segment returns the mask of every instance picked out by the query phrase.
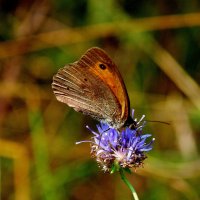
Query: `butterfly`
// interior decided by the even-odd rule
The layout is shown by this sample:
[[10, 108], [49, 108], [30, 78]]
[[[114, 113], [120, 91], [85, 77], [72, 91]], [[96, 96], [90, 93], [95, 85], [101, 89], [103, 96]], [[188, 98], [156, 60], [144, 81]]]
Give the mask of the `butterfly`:
[[132, 129], [136, 129], [136, 123], [130, 115], [130, 103], [127, 91], [124, 82], [120, 73], [117, 67], [113, 61], [108, 55], [105, 51], [100, 48], [96, 47], [92, 47], [77, 61], [73, 63], [67, 65], [59, 70], [53, 78], [52, 88], [55, 95], [58, 101], [62, 102], [75, 109], [74, 110], [90, 116], [100, 121], [109, 124], [112, 128], [120, 129], [127, 126], [132, 127]]

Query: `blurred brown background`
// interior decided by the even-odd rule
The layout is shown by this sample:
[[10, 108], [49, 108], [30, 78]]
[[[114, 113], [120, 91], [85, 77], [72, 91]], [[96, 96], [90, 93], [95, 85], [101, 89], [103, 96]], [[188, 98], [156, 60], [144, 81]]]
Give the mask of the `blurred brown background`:
[[131, 107], [135, 109], [135, 114], [139, 119], [144, 113], [147, 120], [157, 120], [170, 122], [170, 126], [158, 123], [148, 123], [145, 129], [145, 133], [151, 133], [156, 139], [153, 150], [149, 154], [144, 167], [128, 177], [138, 193], [140, 199], [187, 200], [200, 198], [200, 161], [199, 154], [200, 136], [200, 30], [200, 2], [196, 0], [186, 1], [174, 0], [170, 1], [116, 0], [97, 1], [93, 0], [63, 0], [57, 1], [39, 0], [0, 0], [0, 126], [1, 200], [27, 200], [31, 199], [60, 200], [96, 200], [100, 199], [111, 200], [122, 200], [131, 199], [131, 193], [121, 180], [118, 174], [110, 175], [102, 172], [90, 155], [90, 149], [89, 144], [75, 145], [75, 142], [89, 138], [92, 134], [85, 128], [87, 124], [94, 128], [96, 122], [89, 117], [84, 116], [63, 104], [56, 101], [51, 88], [52, 77], [59, 68], [78, 59], [89, 47], [98, 46], [106, 50], [117, 64], [126, 84], [131, 103]]

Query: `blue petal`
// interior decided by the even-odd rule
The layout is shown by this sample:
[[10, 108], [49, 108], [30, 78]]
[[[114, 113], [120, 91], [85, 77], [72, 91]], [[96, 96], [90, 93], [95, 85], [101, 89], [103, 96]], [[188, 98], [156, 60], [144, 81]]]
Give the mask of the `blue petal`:
[[147, 147], [143, 147], [142, 149], [139, 150], [142, 152], [146, 152], [152, 150], [153, 147], [151, 146]]
[[147, 134], [140, 136], [143, 140], [144, 137], [145, 139], [152, 136], [150, 135], [152, 134]]
[[137, 144], [139, 141], [139, 137], [136, 137], [131, 145], [132, 148], [135, 149], [136, 149]]

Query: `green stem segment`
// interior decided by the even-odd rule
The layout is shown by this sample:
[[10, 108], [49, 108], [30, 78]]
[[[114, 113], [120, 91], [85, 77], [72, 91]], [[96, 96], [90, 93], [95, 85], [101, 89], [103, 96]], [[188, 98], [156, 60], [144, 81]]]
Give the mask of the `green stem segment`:
[[133, 196], [134, 200], [139, 200], [138, 196], [135, 190], [131, 184], [127, 179], [124, 173], [124, 171], [121, 167], [119, 170], [121, 177], [124, 182], [128, 187], [131, 191]]

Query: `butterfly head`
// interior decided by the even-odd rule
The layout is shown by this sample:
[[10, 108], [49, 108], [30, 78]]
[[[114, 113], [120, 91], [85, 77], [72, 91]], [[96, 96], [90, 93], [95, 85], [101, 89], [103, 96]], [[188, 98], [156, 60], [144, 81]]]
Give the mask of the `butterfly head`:
[[137, 125], [138, 125], [136, 121], [130, 116], [129, 116], [125, 122], [123, 126], [124, 127], [129, 127], [130, 129], [135, 130], [137, 129]]

